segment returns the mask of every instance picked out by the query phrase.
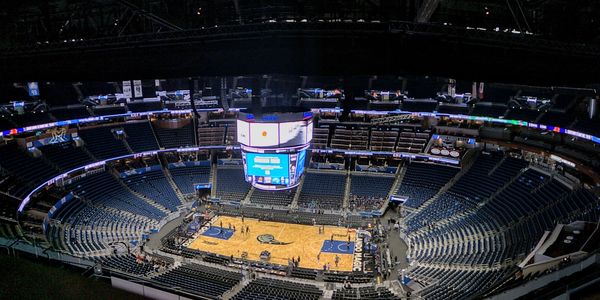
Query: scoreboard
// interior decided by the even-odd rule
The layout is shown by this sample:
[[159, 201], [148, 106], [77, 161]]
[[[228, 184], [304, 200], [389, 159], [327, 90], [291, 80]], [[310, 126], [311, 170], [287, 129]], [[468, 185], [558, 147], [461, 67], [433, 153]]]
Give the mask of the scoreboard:
[[256, 188], [269, 190], [288, 189], [297, 186], [304, 171], [307, 149], [312, 138], [312, 113], [277, 114], [262, 116], [258, 118], [251, 114], [240, 113], [240, 117], [237, 121], [237, 139], [241, 145], [244, 170], [246, 181], [252, 184]]
[[296, 185], [304, 170], [304, 166], [306, 154], [306, 150], [302, 150], [295, 153], [278, 154], [258, 153], [242, 152], [244, 164], [244, 168], [246, 179], [250, 183], [262, 185], [279, 185], [287, 187], [292, 187]]
[[290, 147], [309, 144], [312, 139], [312, 121], [300, 121], [280, 123], [252, 123], [245, 121], [237, 120], [237, 139], [240, 144], [253, 147], [262, 147], [275, 148]]

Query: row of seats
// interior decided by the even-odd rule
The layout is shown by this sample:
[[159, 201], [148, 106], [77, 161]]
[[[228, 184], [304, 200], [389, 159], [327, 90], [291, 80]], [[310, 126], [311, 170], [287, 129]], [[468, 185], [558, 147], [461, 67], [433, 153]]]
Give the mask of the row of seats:
[[315, 127], [313, 130], [313, 134], [312, 147], [316, 149], [323, 149], [327, 148], [328, 144], [329, 136], [329, 128], [323, 128]]
[[397, 195], [404, 196], [408, 198], [404, 204], [404, 206], [415, 208], [420, 207], [424, 202], [432, 197], [458, 173], [461, 169], [434, 164], [418, 163], [410, 163], [407, 167], [401, 184], [396, 192]]
[[327, 209], [341, 209], [343, 204], [344, 195], [346, 186], [346, 174], [330, 173], [306, 172], [299, 200], [299, 205], [303, 207]]
[[392, 130], [387, 131], [379, 130], [372, 130], [371, 133], [370, 148], [372, 151], [376, 151], [393, 152], [399, 135], [398, 131]]
[[471, 298], [475, 295], [482, 292], [491, 287], [501, 278], [506, 274], [506, 271], [488, 270], [452, 270], [440, 268], [418, 266], [411, 271], [412, 278], [424, 282], [432, 283], [421, 295], [424, 299], [462, 299]]
[[280, 300], [317, 300], [321, 297], [323, 293], [317, 286], [268, 278], [259, 278], [252, 281], [231, 299], [238, 300], [253, 300], [257, 299]]
[[198, 145], [201, 146], [220, 145], [224, 143], [226, 127], [198, 127]]
[[500, 154], [487, 154], [483, 153], [476, 160], [471, 167], [449, 190], [430, 205], [424, 208], [418, 215], [411, 218], [407, 221], [408, 231], [414, 231], [424, 226], [429, 223], [436, 222], [445, 219], [474, 207], [491, 196], [496, 191], [510, 180], [517, 175], [520, 170], [526, 166], [525, 162], [521, 160], [512, 158], [505, 158]]
[[284, 206], [288, 206], [291, 204], [296, 193], [296, 188], [286, 190], [282, 191], [270, 191], [255, 189], [252, 193], [250, 199], [250, 203], [273, 206], [271, 205]]
[[88, 175], [66, 187], [70, 190], [77, 196], [91, 202], [95, 206], [109, 207], [117, 210], [129, 212], [135, 215], [142, 216], [152, 219], [159, 220], [165, 216], [165, 213], [155, 206], [133, 194], [119, 183], [117, 179], [107, 172], [103, 172], [95, 174]]
[[183, 194], [191, 194], [195, 192], [194, 184], [205, 183], [210, 183], [210, 162], [206, 161], [205, 165], [199, 166], [178, 167], [169, 169], [169, 173], [170, 173], [173, 180], [179, 189]]
[[78, 198], [75, 198], [67, 202], [55, 213], [53, 219], [58, 221], [66, 226], [59, 227], [50, 224], [46, 234], [48, 240], [52, 242], [55, 248], [65, 250], [69, 252], [84, 256], [98, 254], [102, 254], [102, 250], [107, 250], [109, 243], [119, 242], [128, 243], [133, 240], [139, 240], [142, 234], [156, 227], [157, 221], [141, 216], [109, 207], [95, 206]]
[[166, 148], [177, 148], [187, 146], [191, 146], [195, 144], [194, 131], [193, 124], [194, 123], [190, 122], [182, 126], [174, 128], [164, 127], [157, 124], [153, 124], [154, 131], [159, 142], [161, 147]]
[[378, 209], [388, 200], [387, 197], [395, 180], [395, 176], [382, 176], [352, 173], [351, 177], [350, 198], [350, 209], [370, 210], [374, 210]]
[[132, 153], [127, 148], [125, 144], [122, 140], [117, 139], [113, 131], [114, 131], [122, 127], [116, 126], [106, 126], [104, 127], [99, 127], [91, 128], [79, 131], [79, 135], [85, 142], [85, 146], [92, 154], [96, 159], [101, 160], [117, 157]]
[[[23, 187], [26, 186], [28, 181], [32, 186], [37, 186], [46, 181], [59, 174], [59, 171], [47, 163], [41, 158], [35, 158], [31, 155], [20, 149], [18, 147], [14, 142], [0, 147], [0, 166], [18, 177]], [[21, 196], [28, 191], [19, 189], [22, 191], [14, 194], [16, 196]]]
[[152, 279], [163, 284], [171, 288], [186, 290], [196, 294], [208, 296], [215, 299], [227, 291], [231, 289], [241, 281], [242, 275], [238, 272], [233, 272], [197, 264], [186, 264], [168, 271]]
[[[414, 261], [406, 276], [430, 286], [420, 293], [423, 298], [442, 299], [449, 296], [461, 298], [471, 297], [502, 280], [510, 269], [498, 268], [494, 271], [481, 272], [481, 268], [488, 269], [501, 263], [516, 263], [529, 253], [545, 231], [552, 230], [558, 222], [565, 224], [577, 220], [596, 220], [600, 217], [598, 197], [584, 188], [570, 189], [550, 176], [531, 169], [518, 172], [527, 163], [515, 158], [504, 158], [497, 154], [486, 155], [482, 154], [468, 172], [464, 174], [450, 190], [455, 192], [449, 197], [445, 195], [440, 197], [424, 209], [418, 210], [405, 221], [403, 228], [412, 247], [409, 254]], [[467, 205], [470, 210], [452, 210], [456, 203]], [[496, 189], [491, 191], [488, 185], [493, 185]], [[453, 266], [462, 266], [459, 271]]]
[[332, 299], [335, 300], [341, 300], [364, 299], [374, 299], [372, 300], [380, 299], [384, 300], [399, 299], [391, 291], [384, 287], [365, 286], [367, 287], [351, 288], [344, 288], [338, 289], [333, 292]]
[[147, 151], [155, 150], [160, 149], [149, 122], [143, 121], [145, 122], [133, 123], [127, 123], [122, 126], [127, 136], [126, 140], [131, 149], [136, 153]]
[[128, 273], [141, 276], [145, 276], [152, 272], [153, 268], [152, 264], [144, 261], [140, 261], [136, 259], [136, 257], [130, 254], [125, 255], [116, 255], [99, 257], [95, 260], [104, 267], [107, 267], [120, 270]]
[[331, 148], [350, 150], [368, 150], [369, 131], [362, 129], [350, 129], [336, 128], [333, 135], [331, 139]]
[[331, 137], [330, 145], [328, 145], [329, 134], [330, 128], [315, 128], [313, 134], [313, 146], [318, 149], [331, 148], [350, 150], [362, 150], [383, 151], [396, 151], [416, 153], [421, 152], [424, 148], [428, 141], [430, 134], [429, 132], [418, 132], [411, 128], [402, 128], [400, 131], [396, 130], [381, 130], [355, 129], [335, 128]]
[[425, 132], [421, 132], [416, 129], [408, 128], [403, 128], [399, 135], [396, 147], [396, 151], [400, 152], [419, 153], [423, 151], [428, 142], [430, 135], [429, 129], [424, 131]]
[[165, 176], [162, 170], [151, 171], [140, 174], [134, 174], [122, 179], [130, 189], [146, 197], [147, 198], [155, 201], [164, 207], [172, 211], [176, 211], [181, 202]]
[[65, 172], [80, 166], [86, 165], [94, 161], [92, 158], [80, 148], [75, 146], [72, 142], [62, 142], [64, 143], [52, 144], [46, 145], [41, 147], [40, 150], [47, 158], [58, 166], [62, 172]]
[[244, 172], [241, 168], [237, 168], [219, 167], [217, 170], [216, 195], [222, 200], [231, 201], [243, 201], [251, 186], [245, 181]]

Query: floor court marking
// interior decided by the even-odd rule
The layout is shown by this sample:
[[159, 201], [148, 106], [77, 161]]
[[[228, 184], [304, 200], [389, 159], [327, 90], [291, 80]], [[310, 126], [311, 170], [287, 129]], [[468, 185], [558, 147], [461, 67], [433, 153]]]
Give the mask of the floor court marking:
[[354, 252], [354, 242], [352, 242], [348, 243], [347, 241], [343, 241], [333, 240], [333, 244], [331, 240], [325, 240], [322, 245], [321, 252], [329, 253], [344, 254], [353, 254]]
[[201, 234], [204, 236], [211, 237], [220, 239], [224, 240], [228, 240], [232, 237], [234, 233], [233, 230], [220, 227], [216, 226], [210, 226], [206, 231]]

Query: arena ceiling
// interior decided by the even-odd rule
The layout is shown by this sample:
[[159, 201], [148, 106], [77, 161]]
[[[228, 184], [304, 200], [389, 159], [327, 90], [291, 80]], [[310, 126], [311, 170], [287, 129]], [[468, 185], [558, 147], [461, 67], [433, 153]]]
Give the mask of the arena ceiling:
[[490, 1], [426, 0], [384, 0], [321, 1], [315, 0], [229, 1], [175, 0], [49, 1], [27, 0], [13, 3], [0, 12], [0, 69], [2, 81], [27, 80], [103, 80], [214, 75], [260, 74], [267, 73], [323, 75], [390, 74], [427, 74], [477, 80], [539, 84], [577, 84], [596, 83], [600, 68], [599, 18], [600, 4], [595, 1], [525, 0]]

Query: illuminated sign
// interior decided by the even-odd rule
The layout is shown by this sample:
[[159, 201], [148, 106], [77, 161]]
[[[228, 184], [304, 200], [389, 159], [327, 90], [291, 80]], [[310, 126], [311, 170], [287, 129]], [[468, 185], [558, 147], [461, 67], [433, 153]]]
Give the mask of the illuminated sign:
[[551, 153], [550, 158], [553, 160], [566, 165], [572, 168], [575, 168], [576, 166], [576, 164], [575, 163], [558, 156]]

